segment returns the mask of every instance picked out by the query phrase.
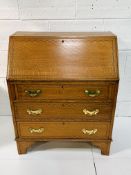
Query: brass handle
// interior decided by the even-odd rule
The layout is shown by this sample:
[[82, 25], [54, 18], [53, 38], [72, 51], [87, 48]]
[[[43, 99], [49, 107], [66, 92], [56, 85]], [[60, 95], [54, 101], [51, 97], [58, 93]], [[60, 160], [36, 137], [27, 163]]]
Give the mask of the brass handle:
[[87, 134], [90, 135], [97, 134], [95, 133], [99, 130], [95, 129], [91, 130], [88, 130], [84, 128], [82, 130], [83, 134]]
[[94, 116], [98, 114], [99, 113], [99, 109], [93, 110], [95, 111], [90, 111], [86, 109], [83, 109], [83, 113], [86, 115], [90, 116]]
[[40, 115], [42, 113], [42, 109], [32, 110], [31, 109], [27, 109], [27, 113], [30, 115]]
[[44, 128], [39, 128], [37, 129], [33, 128], [29, 128], [29, 132], [32, 133], [38, 133], [39, 134], [44, 132]]
[[25, 92], [28, 96], [33, 97], [34, 97], [38, 96], [41, 92], [41, 90], [39, 89], [35, 90], [25, 90]]
[[95, 97], [99, 95], [100, 95], [100, 90], [85, 90], [85, 94], [89, 96], [90, 97]]

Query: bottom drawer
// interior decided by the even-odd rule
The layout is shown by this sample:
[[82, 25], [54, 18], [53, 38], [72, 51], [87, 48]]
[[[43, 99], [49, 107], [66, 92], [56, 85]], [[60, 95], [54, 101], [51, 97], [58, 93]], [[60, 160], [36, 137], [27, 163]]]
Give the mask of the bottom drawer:
[[105, 122], [33, 122], [18, 122], [17, 125], [18, 129], [19, 137], [24, 138], [41, 138], [45, 139], [52, 138], [69, 138], [90, 139], [108, 139], [110, 124], [111, 123]]

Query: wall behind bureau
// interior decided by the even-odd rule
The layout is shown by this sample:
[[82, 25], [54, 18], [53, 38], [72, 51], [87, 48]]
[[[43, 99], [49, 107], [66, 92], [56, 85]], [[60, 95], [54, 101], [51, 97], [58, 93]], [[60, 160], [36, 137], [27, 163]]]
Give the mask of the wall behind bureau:
[[117, 104], [116, 116], [131, 116], [131, 0], [111, 0], [107, 1], [103, 0], [0, 0], [0, 115], [11, 115], [7, 90], [6, 79], [7, 56], [8, 52], [8, 41], [9, 35], [17, 31], [62, 31], [111, 31], [115, 33], [118, 37], [119, 57], [120, 79], [120, 83]]

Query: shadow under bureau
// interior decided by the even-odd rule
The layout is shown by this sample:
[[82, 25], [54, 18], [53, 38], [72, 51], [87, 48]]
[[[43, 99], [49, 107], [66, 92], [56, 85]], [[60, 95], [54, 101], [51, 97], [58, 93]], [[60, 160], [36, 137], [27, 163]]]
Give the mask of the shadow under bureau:
[[117, 39], [115, 35], [110, 32], [90, 33], [60, 33], [30, 32], [17, 32], [10, 37], [9, 44], [8, 67], [7, 80], [14, 125], [17, 145], [19, 154], [24, 154], [35, 142], [56, 140], [79, 141], [87, 142], [93, 144], [101, 149], [102, 154], [108, 155], [111, 141], [112, 139], [112, 132], [118, 86], [119, 79], [118, 70]]

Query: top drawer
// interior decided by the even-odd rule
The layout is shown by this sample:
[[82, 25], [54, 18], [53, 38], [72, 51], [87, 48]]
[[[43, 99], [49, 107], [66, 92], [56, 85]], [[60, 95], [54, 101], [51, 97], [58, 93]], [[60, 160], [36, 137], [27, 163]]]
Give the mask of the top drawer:
[[110, 100], [113, 98], [114, 90], [114, 84], [108, 83], [99, 83], [91, 82], [93, 83], [75, 84], [33, 84], [35, 83], [29, 84], [17, 84], [16, 87], [16, 98], [20, 100], [28, 100], [41, 99], [46, 100], [55, 99], [59, 99], [78, 100], [82, 99], [85, 100]]

